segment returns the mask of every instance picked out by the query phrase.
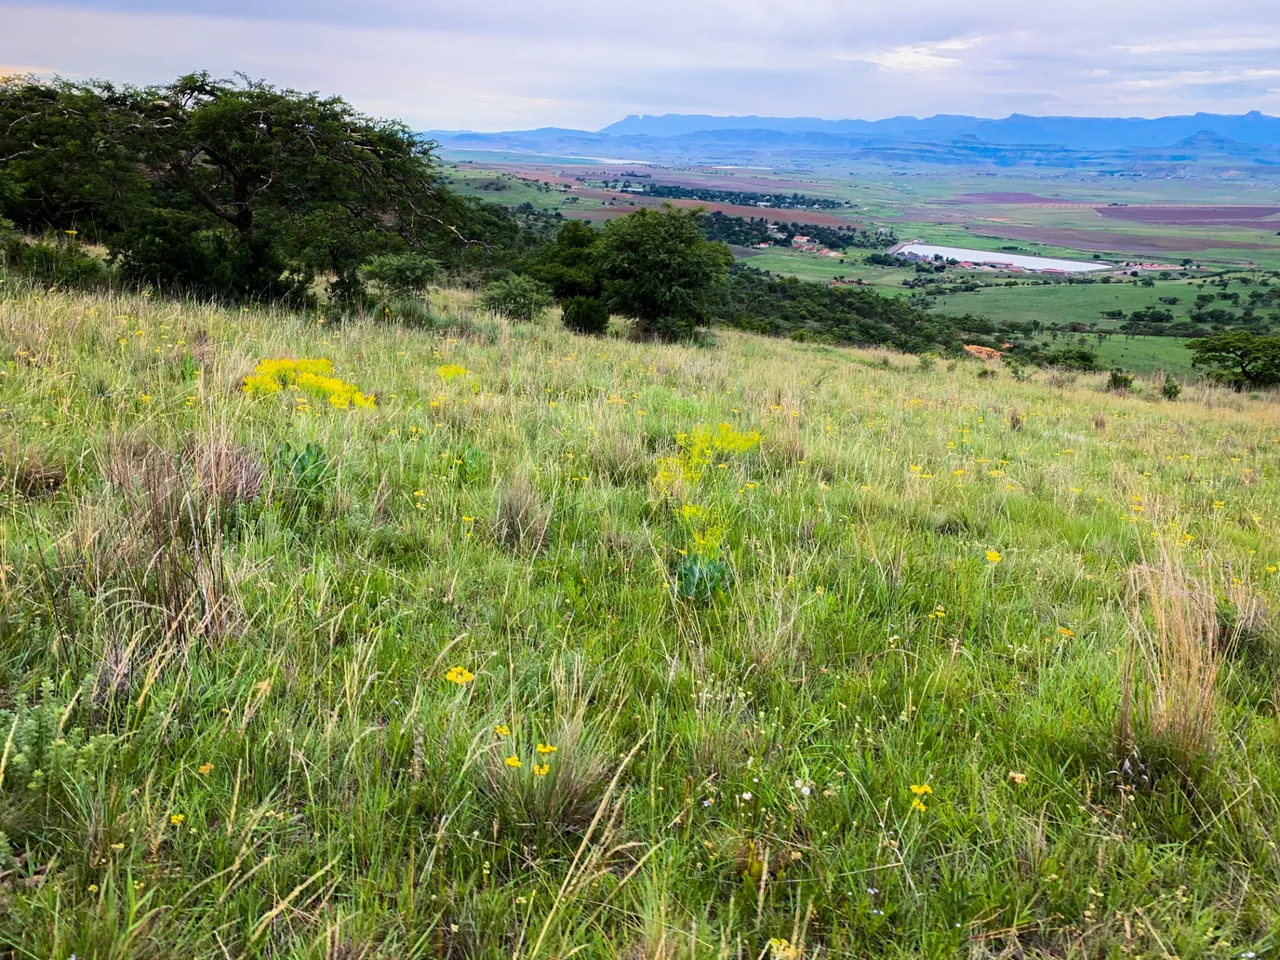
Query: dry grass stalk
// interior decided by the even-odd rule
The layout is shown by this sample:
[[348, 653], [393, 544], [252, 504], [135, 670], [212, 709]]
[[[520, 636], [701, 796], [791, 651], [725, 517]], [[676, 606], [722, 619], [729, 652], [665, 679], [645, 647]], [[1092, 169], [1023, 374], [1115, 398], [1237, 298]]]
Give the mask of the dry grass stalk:
[[1168, 756], [1185, 776], [1192, 776], [1212, 754], [1216, 731], [1215, 701], [1222, 657], [1222, 648], [1217, 603], [1212, 588], [1188, 574], [1180, 558], [1164, 548], [1154, 563], [1137, 564], [1130, 572], [1129, 644], [1119, 722], [1120, 746], [1128, 754], [1143, 741]]

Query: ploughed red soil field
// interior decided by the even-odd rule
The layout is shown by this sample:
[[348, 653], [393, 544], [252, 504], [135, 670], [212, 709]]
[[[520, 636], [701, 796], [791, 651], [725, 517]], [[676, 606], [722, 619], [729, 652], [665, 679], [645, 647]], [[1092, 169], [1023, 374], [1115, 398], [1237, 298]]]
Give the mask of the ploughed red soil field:
[[1185, 225], [1219, 225], [1266, 226], [1258, 222], [1280, 213], [1280, 206], [1239, 206], [1225, 205], [1217, 206], [1195, 205], [1178, 206], [1174, 205], [1134, 205], [1130, 206], [1102, 206], [1096, 207], [1098, 213], [1107, 218], [1154, 224]]
[[1010, 225], [971, 224], [970, 229], [975, 236], [1031, 241], [1089, 251], [1108, 252], [1125, 252], [1139, 254], [1162, 254], [1170, 252], [1194, 252], [1215, 249], [1263, 250], [1276, 248], [1265, 244], [1174, 236], [1154, 236], [1064, 228], [1044, 228]]

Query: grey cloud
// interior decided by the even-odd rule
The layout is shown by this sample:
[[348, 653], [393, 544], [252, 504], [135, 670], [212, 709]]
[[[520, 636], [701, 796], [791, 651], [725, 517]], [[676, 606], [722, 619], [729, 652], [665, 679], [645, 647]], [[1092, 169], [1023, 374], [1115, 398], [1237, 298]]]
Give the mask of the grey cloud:
[[1269, 0], [1219, 0], [1208, 18], [1203, 3], [1180, 0], [1077, 0], [1069, 4], [1029, 4], [998, 0], [914, 0], [907, 16], [900, 5], [810, 0], [804, 4], [759, 0], [655, 0], [625, 10], [593, 0], [434, 2], [403, 0], [189, 0], [178, 13], [172, 0], [74, 0], [66, 6], [0, 4], [0, 65], [40, 64], [43, 71], [153, 83], [199, 67], [224, 75], [238, 69], [282, 84], [343, 94], [366, 110], [400, 116], [417, 127], [493, 129], [552, 125], [597, 128], [627, 113], [692, 112], [877, 117], [900, 113], [1049, 113], [1154, 115], [1208, 110], [1280, 112], [1280, 10]]

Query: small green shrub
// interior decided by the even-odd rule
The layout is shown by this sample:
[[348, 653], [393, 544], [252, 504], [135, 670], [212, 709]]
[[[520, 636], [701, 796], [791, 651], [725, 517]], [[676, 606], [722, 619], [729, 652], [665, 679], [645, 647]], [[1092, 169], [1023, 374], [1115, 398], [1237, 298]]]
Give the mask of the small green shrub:
[[489, 285], [480, 299], [480, 305], [485, 309], [514, 321], [531, 322], [539, 318], [553, 303], [552, 297], [545, 286], [527, 277], [514, 275]]
[[68, 287], [89, 288], [105, 286], [110, 281], [110, 270], [102, 260], [89, 254], [71, 235], [66, 240], [46, 239], [32, 243], [17, 234], [6, 231], [0, 221], [0, 261], [7, 269], [41, 283]]
[[1161, 387], [1161, 393], [1164, 398], [1171, 401], [1175, 401], [1180, 397], [1183, 388], [1181, 382], [1175, 377], [1167, 374]]
[[563, 323], [567, 328], [576, 333], [586, 335], [604, 335], [608, 329], [610, 317], [607, 307], [598, 299], [590, 297], [573, 297], [565, 302], [563, 309]]
[[1134, 382], [1134, 376], [1118, 368], [1110, 372], [1108, 384], [1109, 389], [1116, 392], [1125, 392], [1133, 388]]
[[[13, 711], [0, 710], [0, 744], [4, 744], [7, 757], [0, 789], [0, 805], [12, 804], [11, 812], [23, 804], [23, 800], [39, 801], [42, 806], [62, 800], [79, 785], [95, 776], [116, 738], [106, 734], [88, 737], [83, 729], [62, 729], [68, 705], [57, 698], [52, 680], [46, 679], [42, 682], [39, 703], [29, 704], [25, 697], [19, 698]], [[0, 841], [0, 866], [3, 861], [8, 843]]]

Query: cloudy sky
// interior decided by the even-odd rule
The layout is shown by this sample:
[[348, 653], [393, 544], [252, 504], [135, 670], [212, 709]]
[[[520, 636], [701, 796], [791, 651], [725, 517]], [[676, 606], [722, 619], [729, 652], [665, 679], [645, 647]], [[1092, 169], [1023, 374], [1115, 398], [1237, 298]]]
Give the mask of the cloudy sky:
[[1280, 3], [1275, 0], [944, 0], [647, 0], [637, 4], [589, 0], [42, 0], [20, 4], [0, 0], [0, 73], [27, 72], [150, 83], [202, 68], [223, 76], [239, 71], [283, 85], [343, 95], [367, 112], [402, 118], [418, 129], [516, 130], [548, 125], [596, 129], [630, 113], [700, 113], [873, 118], [934, 113], [1152, 116], [1205, 111], [1280, 113]]

